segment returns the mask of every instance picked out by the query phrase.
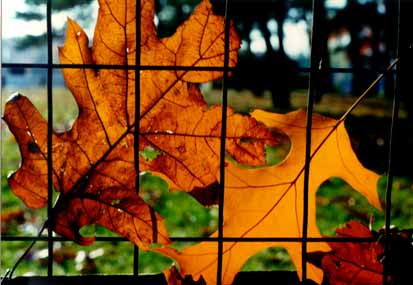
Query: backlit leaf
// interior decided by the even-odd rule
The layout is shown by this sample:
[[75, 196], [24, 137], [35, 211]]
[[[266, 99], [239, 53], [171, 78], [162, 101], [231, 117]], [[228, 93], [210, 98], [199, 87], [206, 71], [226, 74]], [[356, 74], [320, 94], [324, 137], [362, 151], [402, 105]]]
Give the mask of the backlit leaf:
[[[383, 265], [380, 261], [384, 251], [383, 245], [378, 241], [362, 242], [329, 243], [333, 251], [322, 258], [322, 267], [330, 284], [335, 285], [383, 285]], [[374, 236], [367, 227], [355, 221], [351, 221], [343, 227], [336, 230], [337, 236], [342, 237], [350, 237], [371, 238]]]
[[[52, 135], [53, 186], [60, 194], [53, 210], [53, 225], [56, 232], [83, 244], [90, 244], [95, 238], [81, 236], [78, 229], [89, 224], [100, 224], [126, 237], [139, 246], [146, 248], [153, 242], [168, 244], [169, 238], [161, 218], [138, 195], [135, 183], [136, 179], [134, 141], [134, 129], [139, 125], [139, 159], [141, 171], [151, 171], [166, 179], [172, 189], [180, 189], [188, 192], [205, 188], [217, 183], [216, 174], [219, 168], [219, 150], [221, 138], [221, 107], [208, 108], [196, 84], [222, 77], [222, 71], [201, 71], [178, 67], [222, 67], [224, 62], [224, 19], [213, 14], [211, 4], [206, 0], [202, 1], [187, 21], [183, 23], [171, 37], [162, 39], [157, 37], [154, 21], [154, 0], [141, 0], [141, 14], [140, 63], [145, 66], [158, 66], [158, 68], [135, 71], [125, 66], [136, 64], [136, 1], [101, 0], [92, 48], [85, 33], [77, 23], [68, 19], [65, 45], [58, 50], [61, 64], [81, 64], [120, 65], [115, 68], [63, 68], [64, 78], [78, 105], [79, 115], [70, 131]], [[47, 202], [47, 123], [26, 97], [17, 94], [6, 105], [4, 118], [19, 143], [22, 159], [22, 167], [9, 178], [9, 183], [14, 193], [22, 199], [27, 206], [34, 208], [44, 207]], [[254, 165], [265, 164], [264, 144], [275, 144], [274, 135], [255, 119], [236, 114], [228, 109], [227, 152], [240, 162]], [[240, 42], [232, 26], [230, 31], [229, 66], [235, 66]], [[139, 77], [140, 102], [139, 123], [135, 124], [135, 85], [137, 73]], [[158, 154], [149, 158], [142, 153], [149, 149]], [[163, 66], [176, 68], [162, 69]]]
[[[230, 162], [226, 168], [223, 236], [229, 238], [302, 238], [304, 201], [303, 197], [304, 183], [306, 113], [302, 109], [285, 115], [258, 111], [253, 112], [252, 116], [268, 126], [285, 132], [291, 140], [291, 150], [285, 160], [275, 166], [253, 169], [242, 168]], [[373, 206], [381, 208], [377, 193], [377, 184], [379, 176], [375, 173], [364, 168], [357, 159], [353, 151], [343, 122], [313, 114], [312, 123], [312, 158], [310, 166], [309, 198], [308, 203], [308, 237], [321, 238], [316, 222], [316, 192], [321, 183], [332, 177], [340, 177], [350, 184], [354, 189], [364, 195]], [[299, 275], [301, 276], [301, 242], [281, 241], [271, 242], [223, 242], [223, 268], [222, 284], [231, 284], [235, 276], [249, 257], [267, 248], [275, 246], [284, 247], [290, 255]], [[186, 248], [181, 252], [168, 248], [158, 250], [174, 258], [180, 266], [182, 276], [192, 275], [195, 281], [202, 276], [208, 284], [216, 284], [217, 268], [217, 244], [212, 242], [202, 242], [196, 245]], [[323, 271], [307, 261], [308, 277], [321, 284]], [[325, 242], [308, 242], [308, 252], [329, 251], [330, 247]], [[218, 237], [216, 232], [212, 237]]]

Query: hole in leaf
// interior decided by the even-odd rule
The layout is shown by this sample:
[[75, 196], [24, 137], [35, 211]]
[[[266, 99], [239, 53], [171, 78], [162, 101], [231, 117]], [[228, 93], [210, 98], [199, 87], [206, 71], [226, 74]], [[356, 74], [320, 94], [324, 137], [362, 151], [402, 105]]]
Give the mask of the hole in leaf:
[[53, 89], [53, 127], [56, 132], [60, 133], [69, 130], [72, 126], [75, 120], [79, 114], [78, 106], [73, 96], [67, 88], [61, 87], [57, 87]]
[[[234, 159], [231, 155], [227, 154], [227, 159], [239, 166], [245, 168], [256, 168], [272, 166], [276, 165], [284, 161], [288, 155], [290, 151], [291, 147], [291, 142], [287, 135], [277, 131], [274, 136], [280, 141], [276, 146], [272, 146], [266, 145], [264, 147], [265, 151], [266, 163], [262, 165], [253, 166], [246, 164], [238, 162]], [[239, 147], [242, 148], [248, 144], [255, 144], [256, 141], [249, 139], [241, 139], [239, 143]]]
[[142, 157], [147, 161], [151, 161], [157, 158], [161, 153], [160, 151], [156, 150], [152, 147], [150, 146], [148, 146], [144, 148], [145, 149], [139, 152]]
[[317, 191], [317, 205], [316, 210], [318, 227], [322, 235], [335, 236], [335, 229], [344, 225], [347, 221], [355, 219], [367, 225], [370, 221], [372, 217], [374, 221], [373, 228], [380, 228], [384, 223], [384, 214], [370, 205], [366, 198], [363, 195], [356, 191], [348, 184], [343, 180], [339, 178], [333, 178], [324, 182]]
[[291, 141], [289, 137], [284, 133], [278, 130], [273, 129], [272, 132], [274, 136], [275, 137], [279, 140], [279, 144], [275, 146], [265, 146], [266, 157], [267, 165], [270, 166], [278, 164], [282, 162], [288, 155], [290, 151], [291, 147]]
[[101, 236], [110, 237], [117, 237], [118, 235], [110, 230], [100, 225], [96, 224], [90, 224], [82, 227], [79, 231], [80, 234], [85, 237]]
[[270, 166], [278, 164], [284, 160], [287, 156], [290, 150], [291, 145], [290, 143], [286, 143], [276, 147], [269, 146], [265, 146], [266, 155], [267, 165]]
[[153, 207], [159, 200], [163, 193], [168, 192], [168, 185], [165, 180], [157, 176], [152, 175], [150, 172], [142, 172], [140, 175], [140, 191], [139, 193], [141, 198], [149, 205]]
[[83, 236], [87, 237], [91, 237], [96, 235], [96, 225], [94, 224], [90, 224], [82, 227], [79, 231], [79, 233]]
[[39, 153], [40, 151], [40, 149], [36, 142], [32, 141], [28, 143], [28, 151], [31, 153]]
[[182, 237], [203, 237], [211, 235], [217, 228], [217, 220], [218, 216], [216, 207], [206, 208], [197, 202], [193, 197], [186, 193], [178, 191], [180, 192], [167, 192], [161, 196], [159, 202], [154, 207], [157, 212], [162, 216], [165, 217], [165, 223], [171, 236]]
[[114, 206], [116, 206], [120, 204], [121, 200], [119, 199], [115, 199], [111, 201], [111, 205]]
[[140, 174], [140, 185], [141, 189], [140, 194], [141, 198], [152, 207], [158, 213], [165, 219], [166, 226], [171, 236], [195, 237], [208, 236], [214, 232], [217, 228], [218, 211], [216, 207], [207, 208], [203, 206], [193, 197], [187, 193], [179, 191], [169, 192], [167, 183], [163, 179], [148, 172], [145, 172]]

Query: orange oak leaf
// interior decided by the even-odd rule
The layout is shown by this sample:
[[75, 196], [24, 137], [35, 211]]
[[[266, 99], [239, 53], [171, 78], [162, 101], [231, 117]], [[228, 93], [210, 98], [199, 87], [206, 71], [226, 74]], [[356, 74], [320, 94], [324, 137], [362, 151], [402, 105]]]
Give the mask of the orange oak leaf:
[[[224, 19], [213, 14], [211, 4], [206, 0], [202, 1], [192, 14], [171, 37], [161, 39], [157, 37], [154, 20], [154, 0], [141, 0], [141, 17], [140, 60], [142, 65], [159, 67], [139, 71], [121, 67], [136, 64], [136, 2], [120, 0], [99, 0], [100, 7], [92, 47], [90, 47], [87, 36], [77, 23], [69, 19], [65, 44], [59, 50], [60, 61], [64, 64], [122, 65], [120, 68], [63, 68], [64, 79], [79, 106], [79, 115], [70, 131], [52, 134], [53, 186], [60, 194], [53, 210], [53, 226], [55, 231], [82, 244], [90, 244], [95, 237], [82, 237], [78, 229], [88, 224], [100, 224], [126, 237], [139, 246], [146, 248], [153, 242], [169, 243], [168, 235], [161, 218], [137, 195], [134, 142], [135, 127], [139, 124], [139, 152], [149, 148], [157, 152], [158, 156], [152, 160], [146, 160], [144, 155], [139, 156], [140, 170], [157, 173], [169, 181], [171, 188], [189, 191], [206, 188], [217, 182], [216, 173], [219, 167], [219, 149], [221, 138], [221, 107], [207, 107], [196, 84], [221, 77], [222, 71], [201, 71], [178, 67], [222, 67], [224, 62]], [[47, 202], [47, 123], [26, 97], [17, 94], [7, 103], [4, 118], [19, 143], [23, 164], [8, 180], [13, 192], [22, 199], [27, 206], [34, 208], [44, 207]], [[265, 162], [264, 144], [275, 144], [274, 135], [261, 123], [252, 118], [236, 114], [228, 109], [226, 151], [240, 162], [258, 166]], [[240, 42], [232, 26], [230, 30], [229, 65], [235, 66]], [[135, 82], [139, 74], [139, 122], [135, 125]], [[177, 70], [165, 67], [162, 71], [162, 66], [173, 67], [177, 66]]]
[[[325, 255], [322, 260], [322, 266], [330, 285], [359, 285], [364, 284], [375, 285], [379, 285], [383, 284], [383, 264], [379, 261], [384, 251], [383, 245], [378, 241], [373, 242], [344, 242], [346, 243], [333, 242], [329, 243], [333, 251]], [[337, 236], [342, 237], [349, 237], [372, 238], [373, 234], [366, 226], [355, 221], [350, 221], [343, 227], [336, 230]]]
[[[291, 148], [285, 160], [275, 166], [251, 169], [242, 168], [230, 162], [226, 168], [223, 234], [224, 238], [302, 238], [304, 173], [305, 157], [306, 111], [298, 110], [285, 115], [258, 111], [253, 111], [252, 116], [269, 127], [283, 131], [290, 138]], [[357, 159], [353, 151], [343, 122], [317, 115], [312, 116], [312, 157], [310, 165], [310, 173], [308, 211], [308, 237], [315, 238], [321, 237], [316, 224], [316, 192], [321, 183], [332, 177], [340, 177], [346, 181], [357, 191], [364, 195], [373, 206], [381, 208], [376, 189], [379, 176], [375, 173], [364, 168]], [[223, 242], [222, 284], [232, 284], [234, 276], [251, 256], [264, 249], [274, 246], [280, 246], [286, 248], [301, 277], [301, 243], [293, 241], [252, 242]], [[202, 276], [208, 284], [216, 284], [217, 268], [217, 244], [213, 242], [204, 242], [186, 248], [181, 252], [166, 247], [158, 250], [174, 258], [181, 268], [182, 276], [192, 275], [195, 281]], [[321, 284], [323, 276], [322, 270], [307, 262], [308, 277]], [[330, 247], [325, 242], [308, 242], [308, 252], [329, 251]], [[212, 237], [218, 237], [216, 232]]]

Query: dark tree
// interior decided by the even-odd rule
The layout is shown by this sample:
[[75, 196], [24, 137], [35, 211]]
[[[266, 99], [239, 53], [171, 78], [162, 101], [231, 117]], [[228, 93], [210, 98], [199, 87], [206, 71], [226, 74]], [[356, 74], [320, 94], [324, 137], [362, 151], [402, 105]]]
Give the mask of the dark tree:
[[398, 54], [400, 58], [400, 93], [401, 97], [405, 104], [408, 115], [408, 124], [411, 137], [412, 139], [413, 127], [413, 106], [412, 85], [411, 87], [412, 79], [413, 53], [413, 35], [411, 29], [413, 21], [412, 19], [413, 11], [413, 2], [406, 0], [401, 1], [400, 14], [400, 27], [399, 50]]
[[[237, 69], [230, 80], [230, 86], [239, 89], [249, 89], [256, 95], [260, 95], [266, 90], [271, 91], [273, 106], [287, 111], [290, 107], [289, 95], [297, 80], [298, 68], [297, 63], [286, 55], [284, 44], [284, 33], [283, 29], [285, 22], [288, 18], [288, 12], [293, 7], [299, 12], [300, 17], [305, 18], [306, 13], [311, 7], [311, 1], [306, 1], [260, 0], [256, 1], [248, 0], [230, 1], [229, 12], [230, 18], [234, 21], [241, 38], [250, 47], [251, 41], [249, 36], [252, 29], [260, 29], [266, 46], [266, 53], [258, 55], [253, 54], [250, 49], [240, 55], [239, 64]], [[270, 19], [274, 19], [277, 23], [277, 33], [279, 44], [278, 48], [275, 49], [271, 43], [271, 32], [268, 27], [268, 23]], [[218, 14], [223, 14], [225, 10], [225, 1], [221, 0], [212, 0]]]
[[388, 49], [384, 50], [386, 29], [386, 15], [380, 14], [376, 3], [372, 2], [361, 4], [357, 1], [348, 1], [347, 5], [344, 9], [339, 11], [335, 17], [331, 21], [331, 27], [332, 31], [342, 28], [346, 28], [350, 34], [351, 42], [348, 47], [348, 52], [353, 70], [352, 92], [354, 96], [361, 95], [371, 83], [377, 75], [377, 71], [381, 71], [388, 65], [388, 57], [385, 56]]
[[194, 8], [199, 4], [199, 0], [155, 0], [155, 7], [157, 16], [159, 20], [157, 28], [158, 34], [160, 37], [164, 37], [172, 35], [175, 31], [178, 26], [188, 18]]

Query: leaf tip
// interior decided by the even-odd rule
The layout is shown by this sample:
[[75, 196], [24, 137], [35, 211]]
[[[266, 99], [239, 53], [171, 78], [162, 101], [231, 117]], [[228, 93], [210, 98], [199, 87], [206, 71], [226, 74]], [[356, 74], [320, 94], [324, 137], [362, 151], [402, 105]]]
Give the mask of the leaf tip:
[[378, 210], [381, 212], [383, 212], [384, 211], [383, 206], [382, 206], [380, 201], [378, 197], [374, 198], [374, 200], [369, 201], [371, 204], [372, 205]]
[[69, 16], [67, 16], [66, 19], [69, 25], [70, 24], [75, 23], [75, 21]]
[[82, 29], [78, 23], [76, 21], [69, 17], [67, 17], [67, 33], [69, 33], [69, 31], [79, 37], [81, 35], [84, 33]]
[[[370, 205], [371, 205], [381, 212], [383, 212], [383, 207], [380, 199], [378, 193], [378, 184], [380, 177], [379, 175], [373, 172], [369, 171], [369, 173], [371, 173], [371, 181], [370, 187], [367, 187], [367, 189], [363, 191], [364, 190], [358, 191], [361, 193], [365, 196]], [[366, 181], [368, 181], [367, 176], [364, 177], [366, 177]]]
[[11, 94], [9, 98], [7, 99], [6, 103], [14, 103], [19, 100], [19, 99], [23, 97], [23, 95], [18, 92], [14, 92], [16, 93]]
[[[96, 240], [96, 236], [92, 234], [93, 235], [84, 236], [81, 232], [81, 228], [78, 228], [78, 225], [73, 225], [72, 229], [71, 227], [67, 228], [61, 227], [59, 229], [64, 231], [59, 233], [71, 238], [74, 241], [80, 245], [85, 246], [87, 246], [93, 244]], [[59, 225], [56, 225], [56, 231], [58, 226]]]

